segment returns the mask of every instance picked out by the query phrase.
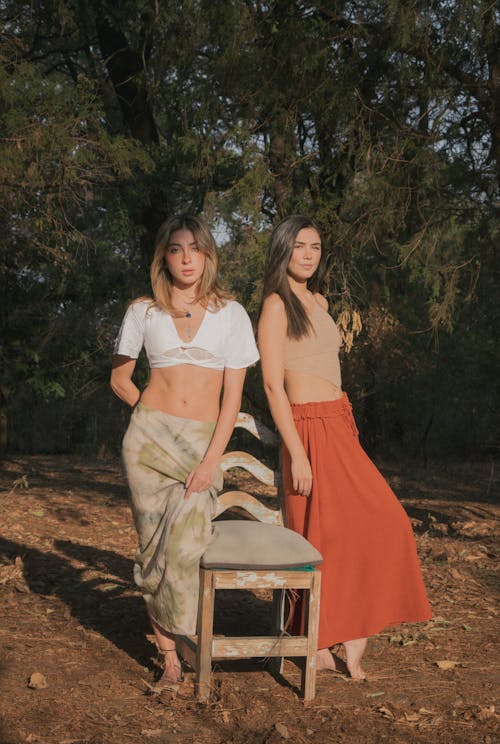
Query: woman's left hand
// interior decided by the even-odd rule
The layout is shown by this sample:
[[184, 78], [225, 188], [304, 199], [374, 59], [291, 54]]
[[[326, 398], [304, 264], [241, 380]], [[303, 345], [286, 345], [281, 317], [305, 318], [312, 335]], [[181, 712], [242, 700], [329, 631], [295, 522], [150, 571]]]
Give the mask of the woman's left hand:
[[193, 493], [200, 492], [209, 489], [213, 484], [215, 479], [216, 465], [208, 462], [202, 461], [199, 465], [190, 472], [186, 479], [185, 483], [186, 489], [184, 496], [185, 500]]

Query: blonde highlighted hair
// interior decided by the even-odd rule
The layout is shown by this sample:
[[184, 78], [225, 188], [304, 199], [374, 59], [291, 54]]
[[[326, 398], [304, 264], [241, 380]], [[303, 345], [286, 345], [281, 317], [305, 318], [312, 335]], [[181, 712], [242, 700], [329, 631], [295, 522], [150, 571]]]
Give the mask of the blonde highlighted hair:
[[203, 307], [216, 310], [225, 305], [228, 300], [232, 299], [231, 295], [220, 286], [218, 278], [218, 265], [215, 241], [207, 223], [201, 217], [183, 213], [175, 216], [164, 222], [160, 227], [156, 237], [154, 254], [150, 270], [151, 283], [153, 294], [153, 305], [158, 307], [174, 316], [178, 314], [173, 305], [171, 297], [172, 279], [165, 260], [165, 254], [173, 233], [179, 230], [185, 229], [191, 231], [198, 248], [205, 254], [205, 262], [203, 272], [197, 290], [196, 301], [201, 303]]

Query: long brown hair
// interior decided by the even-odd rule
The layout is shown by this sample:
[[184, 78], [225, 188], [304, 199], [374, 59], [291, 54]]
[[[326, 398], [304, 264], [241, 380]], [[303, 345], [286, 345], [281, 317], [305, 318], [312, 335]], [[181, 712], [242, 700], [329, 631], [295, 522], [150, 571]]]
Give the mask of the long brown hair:
[[[287, 334], [290, 338], [298, 339], [309, 334], [312, 328], [310, 320], [302, 303], [292, 290], [288, 281], [287, 268], [291, 258], [299, 231], [305, 228], [314, 228], [318, 233], [322, 242], [322, 229], [316, 221], [303, 215], [292, 215], [283, 219], [274, 229], [271, 235], [265, 268], [263, 290], [263, 300], [273, 293], [278, 294], [284, 303], [288, 323]], [[326, 256], [322, 245], [320, 262], [315, 273], [307, 282], [308, 289], [314, 293], [320, 291], [326, 272]]]
[[213, 309], [220, 309], [232, 296], [222, 288], [218, 280], [218, 265], [215, 241], [207, 224], [203, 218], [189, 214], [181, 213], [164, 222], [160, 227], [156, 237], [154, 254], [150, 270], [151, 282], [154, 300], [153, 304], [159, 307], [171, 315], [176, 314], [171, 298], [172, 278], [166, 264], [165, 253], [173, 233], [182, 229], [187, 229], [192, 233], [197, 246], [205, 255], [205, 264], [197, 291], [196, 299], [205, 307]]

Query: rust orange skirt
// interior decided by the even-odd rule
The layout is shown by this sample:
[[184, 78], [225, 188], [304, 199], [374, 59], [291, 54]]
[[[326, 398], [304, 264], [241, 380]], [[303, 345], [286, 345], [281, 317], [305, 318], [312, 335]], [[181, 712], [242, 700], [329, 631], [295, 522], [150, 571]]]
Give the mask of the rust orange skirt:
[[[392, 624], [429, 620], [431, 611], [424, 587], [411, 525], [406, 513], [387, 483], [360, 445], [350, 403], [345, 392], [340, 400], [292, 405], [294, 421], [312, 466], [313, 478], [312, 495], [308, 498], [293, 493], [289, 452], [283, 448], [283, 479], [287, 525], [307, 538], [323, 554], [319, 641], [319, 649], [345, 641], [369, 636]], [[293, 625], [293, 632], [302, 632], [303, 614], [297, 605]]]

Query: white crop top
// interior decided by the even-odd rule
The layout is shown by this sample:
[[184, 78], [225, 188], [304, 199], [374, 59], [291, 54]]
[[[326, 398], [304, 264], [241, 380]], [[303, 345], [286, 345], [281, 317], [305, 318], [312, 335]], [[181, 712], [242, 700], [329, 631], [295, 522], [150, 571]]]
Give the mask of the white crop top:
[[221, 370], [226, 367], [238, 369], [250, 366], [257, 362], [259, 357], [250, 320], [243, 306], [235, 301], [229, 301], [217, 311], [207, 309], [197, 332], [191, 341], [186, 342], [179, 337], [172, 316], [156, 306], [151, 306], [151, 300], [141, 300], [130, 305], [127, 310], [115, 343], [114, 353], [136, 359], [144, 345], [151, 368], [161, 368], [184, 364], [190, 364], [211, 369]]

